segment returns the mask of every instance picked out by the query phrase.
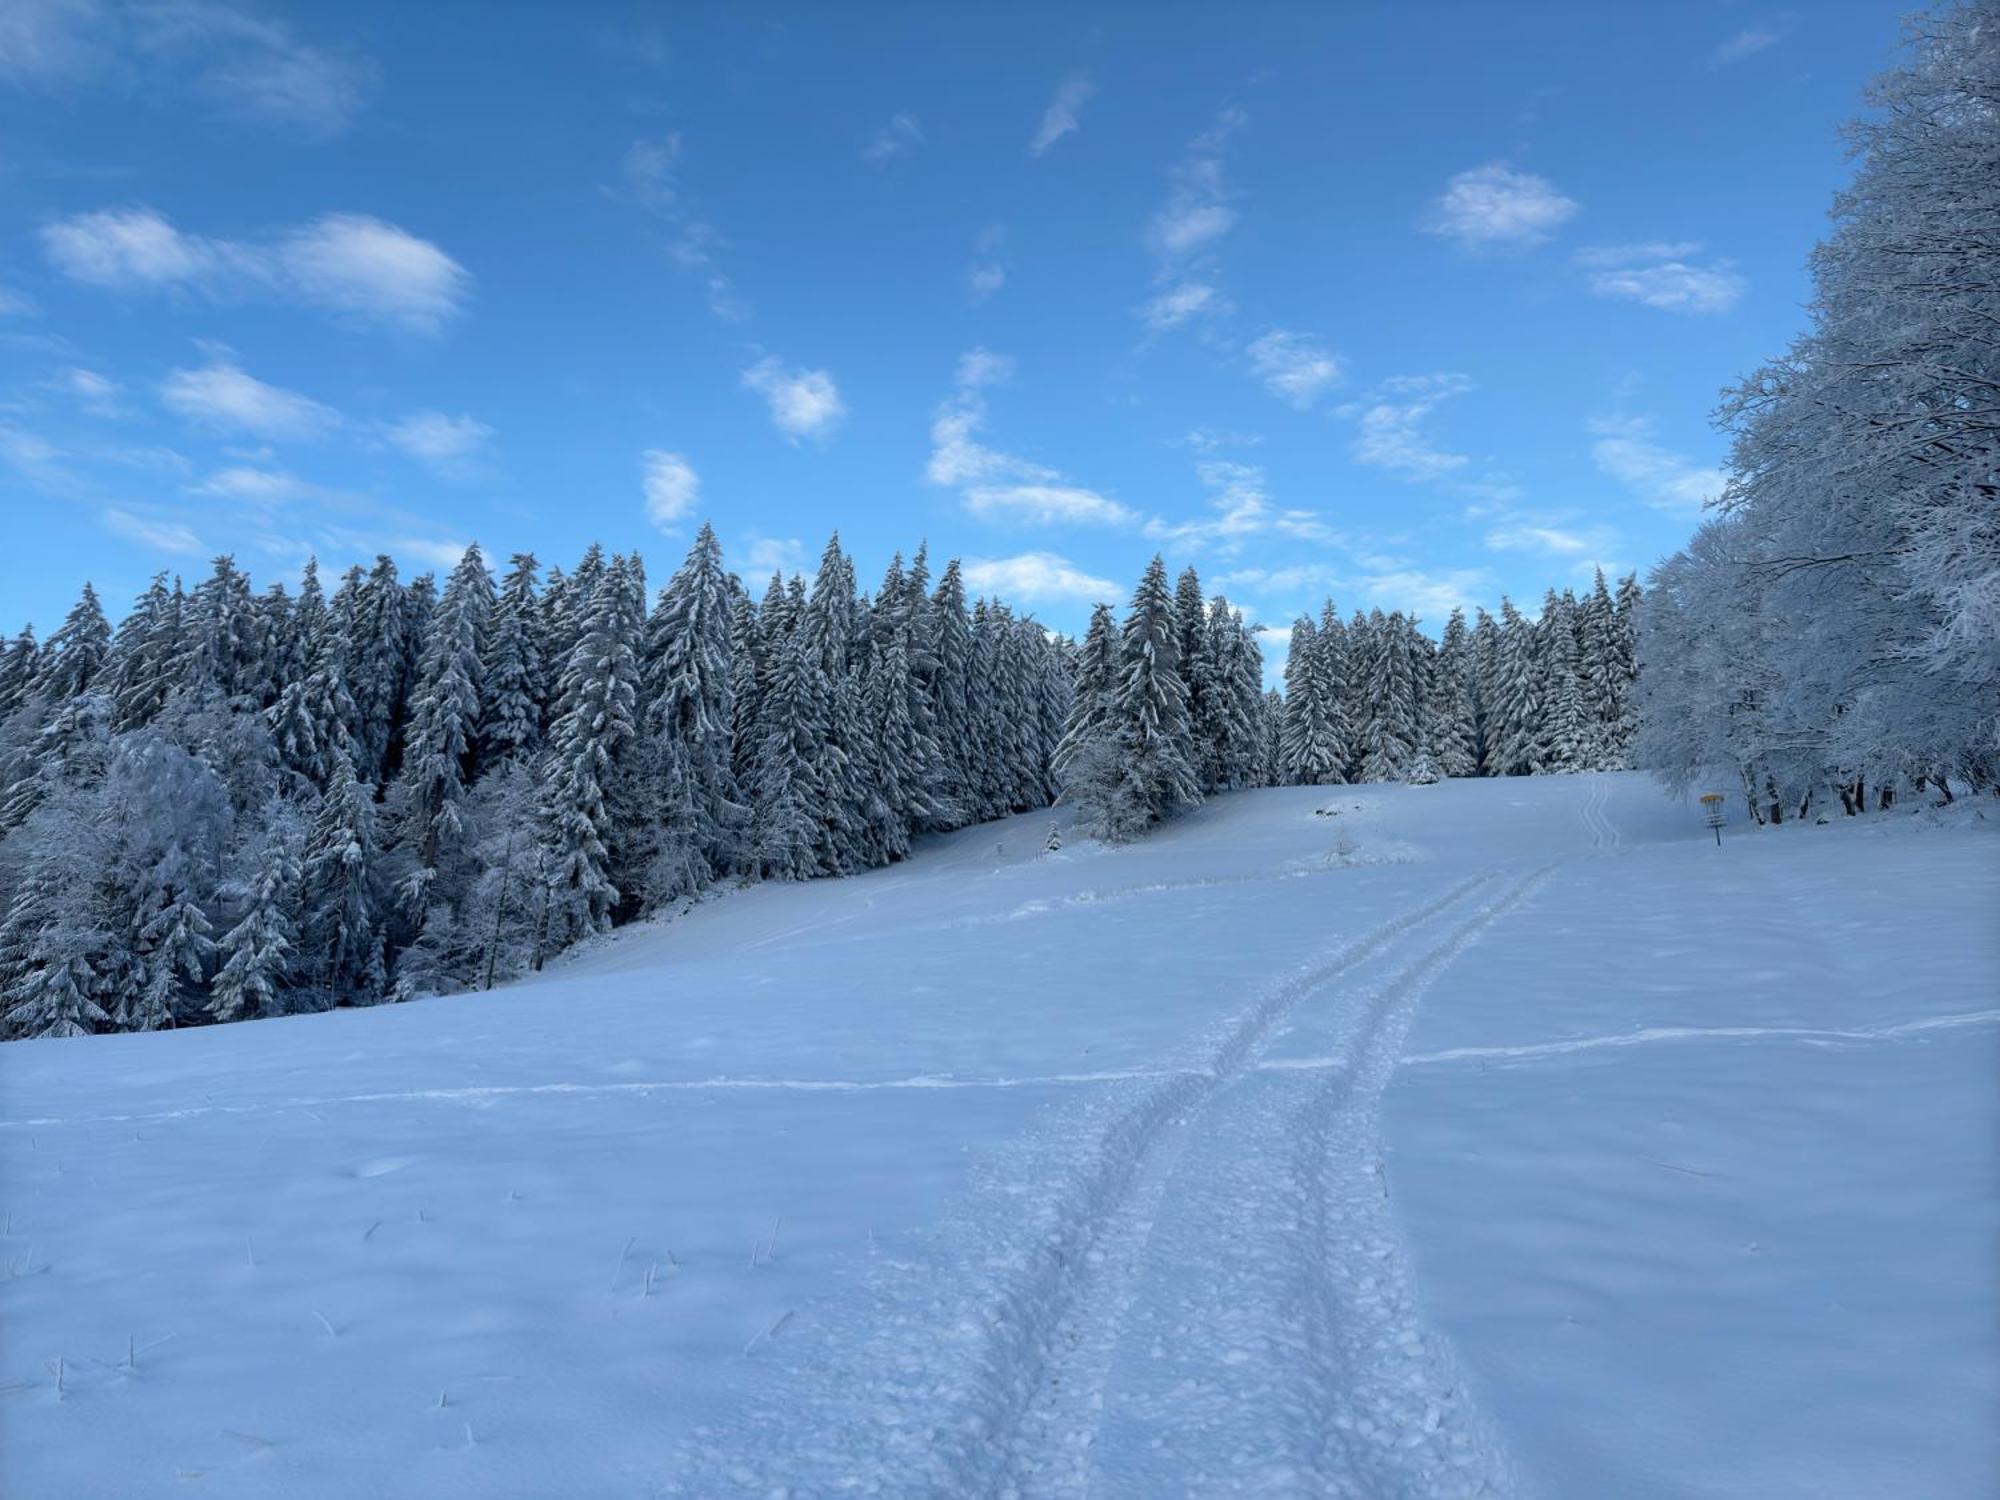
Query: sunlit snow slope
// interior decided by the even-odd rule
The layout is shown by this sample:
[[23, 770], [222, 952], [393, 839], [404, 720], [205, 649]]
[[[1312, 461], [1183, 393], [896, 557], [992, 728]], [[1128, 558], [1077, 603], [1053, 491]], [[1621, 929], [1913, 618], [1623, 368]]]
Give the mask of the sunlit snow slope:
[[1974, 1496], [2000, 1492], [1991, 1422], [2000, 1405], [2000, 841], [1970, 809], [1710, 836], [1637, 775], [1235, 794], [1132, 848], [1043, 850], [1046, 814], [936, 840], [906, 865], [848, 880], [732, 893], [491, 995], [169, 1034], [0, 1047], [0, 1490], [10, 1500], [170, 1496], [1114, 1495]]

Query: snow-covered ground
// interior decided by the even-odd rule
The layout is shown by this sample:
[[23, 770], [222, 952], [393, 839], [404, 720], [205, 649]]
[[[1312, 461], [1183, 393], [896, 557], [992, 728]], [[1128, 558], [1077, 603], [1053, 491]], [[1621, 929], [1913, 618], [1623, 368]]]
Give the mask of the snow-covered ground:
[[936, 840], [906, 865], [841, 882], [751, 889], [609, 942], [533, 982], [486, 994], [280, 1022], [0, 1047], [0, 1492], [14, 1500], [168, 1496], [1120, 1495], [1977, 1496], [2000, 1492], [1992, 1421], [2000, 1406], [2000, 815], [1904, 816], [1710, 836], [1637, 775], [1237, 794], [1131, 848], [1042, 850], [1046, 814]]

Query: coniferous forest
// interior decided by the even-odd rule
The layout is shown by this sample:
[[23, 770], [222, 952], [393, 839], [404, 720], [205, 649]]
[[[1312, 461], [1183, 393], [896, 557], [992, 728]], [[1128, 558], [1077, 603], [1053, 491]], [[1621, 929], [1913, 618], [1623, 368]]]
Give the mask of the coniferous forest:
[[917, 837], [1068, 800], [1088, 833], [1118, 841], [1227, 788], [1569, 771], [1624, 764], [1636, 584], [1547, 597], [1539, 619], [1452, 616], [1435, 644], [1403, 613], [1300, 618], [1284, 666], [1289, 695], [1266, 691], [1257, 633], [1190, 568], [1170, 588], [1161, 558], [1147, 568], [1121, 621], [1102, 604], [1076, 644], [994, 599], [969, 601], [955, 560], [933, 582], [923, 549], [864, 595], [836, 536], [811, 581], [778, 576], [753, 600], [705, 526], [681, 566], [649, 602], [642, 560], [592, 548], [568, 574], [518, 553], [497, 576], [475, 544], [445, 580], [403, 579], [387, 555], [326, 589], [310, 563], [297, 587], [261, 590], [226, 556], [191, 590], [161, 574], [114, 628], [90, 587], [44, 643], [25, 629], [0, 656], [0, 993], [7, 1036], [67, 1035], [229, 1021], [492, 986], [624, 921], [668, 911], [719, 883], [838, 876], [900, 860]]

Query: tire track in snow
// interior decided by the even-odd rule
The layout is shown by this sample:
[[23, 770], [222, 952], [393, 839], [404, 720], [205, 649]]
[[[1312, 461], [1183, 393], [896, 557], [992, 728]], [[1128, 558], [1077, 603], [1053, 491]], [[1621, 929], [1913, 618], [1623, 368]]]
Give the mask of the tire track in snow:
[[[839, 1489], [891, 1494], [1008, 1495], [1016, 1477], [996, 1465], [1013, 1458], [1037, 1393], [1061, 1389], [1066, 1369], [1086, 1370], [1107, 1349], [1095, 1334], [1116, 1327], [1126, 1287], [1183, 1132], [1175, 1128], [1250, 1068], [1292, 1009], [1348, 971], [1392, 949], [1413, 930], [1457, 906], [1496, 877], [1482, 871], [1335, 949], [1328, 958], [1280, 983], [1220, 1035], [1203, 1068], [1167, 1073], [1116, 1098], [1098, 1094], [1084, 1102], [1088, 1143], [1079, 1157], [1075, 1117], [1061, 1119], [1022, 1143], [947, 1229], [937, 1254], [921, 1263], [899, 1265], [840, 1326], [821, 1325], [813, 1352], [796, 1354], [791, 1380], [774, 1377], [733, 1434], [693, 1433], [668, 1493], [822, 1493]], [[818, 1400], [835, 1409], [807, 1416], [799, 1409]], [[772, 1442], [775, 1433], [803, 1440], [797, 1447]]]
[[1465, 1400], [1446, 1345], [1423, 1330], [1379, 1174], [1379, 1102], [1418, 1001], [1439, 973], [1550, 876], [1546, 868], [1523, 876], [1414, 954], [1399, 942], [1379, 978], [1329, 974], [1301, 1004], [1339, 1029], [1346, 1066], [1312, 1075], [1248, 1073], [1209, 1099], [1166, 1186], [1150, 1237], [1117, 1312], [1111, 1343], [1088, 1370], [1076, 1368], [1083, 1343], [1051, 1369], [1047, 1396], [1022, 1425], [997, 1494], [1028, 1497], [1082, 1495], [1100, 1473], [1129, 1495], [1218, 1492], [1368, 1496], [1505, 1494], [1509, 1479], [1497, 1440]]

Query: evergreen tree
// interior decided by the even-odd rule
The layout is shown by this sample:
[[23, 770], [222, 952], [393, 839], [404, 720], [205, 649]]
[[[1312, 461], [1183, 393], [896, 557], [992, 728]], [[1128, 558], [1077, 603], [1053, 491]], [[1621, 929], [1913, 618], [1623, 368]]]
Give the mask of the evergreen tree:
[[284, 1014], [286, 993], [293, 981], [299, 946], [297, 906], [302, 875], [299, 829], [294, 818], [280, 813], [265, 831], [254, 875], [240, 888], [241, 914], [219, 943], [222, 962], [213, 984], [207, 1010], [212, 1019], [223, 1022]]
[[482, 721], [483, 645], [491, 621], [495, 600], [493, 584], [476, 542], [465, 551], [432, 615], [417, 668], [401, 770], [393, 801], [397, 838], [408, 867], [398, 885], [397, 896], [407, 920], [418, 926], [430, 905], [440, 865], [456, 855], [463, 832], [458, 805], [468, 785], [476, 733]]
[[370, 1004], [382, 994], [386, 972], [382, 940], [378, 927], [377, 854], [374, 801], [344, 756], [333, 760], [331, 774], [312, 824], [303, 859], [301, 907], [304, 912], [302, 966], [325, 1004]]
[[580, 631], [562, 671], [558, 712], [549, 732], [550, 747], [544, 786], [546, 839], [549, 847], [549, 936], [554, 945], [607, 930], [621, 894], [611, 875], [622, 851], [618, 787], [637, 729], [639, 648], [643, 616], [643, 596], [634, 601], [635, 587], [626, 558], [614, 560], [590, 592]]

